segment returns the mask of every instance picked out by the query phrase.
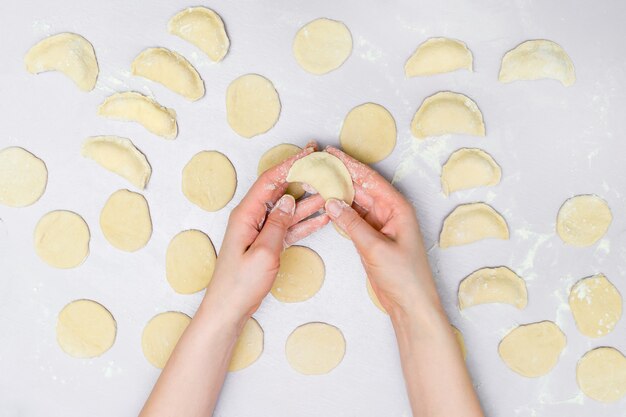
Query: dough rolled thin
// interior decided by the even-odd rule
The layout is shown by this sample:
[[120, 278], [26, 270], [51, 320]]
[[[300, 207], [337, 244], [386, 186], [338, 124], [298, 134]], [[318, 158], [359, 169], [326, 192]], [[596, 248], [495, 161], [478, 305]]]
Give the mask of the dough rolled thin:
[[278, 93], [270, 80], [257, 74], [246, 74], [236, 79], [229, 85], [226, 95], [226, 107], [228, 123], [235, 132], [243, 137], [250, 138], [269, 131], [278, 121], [281, 109], [281, 105]]
[[288, 182], [300, 182], [308, 185], [312, 187], [326, 200], [332, 198], [342, 200], [347, 204], [351, 205], [353, 201], [355, 192], [350, 173], [341, 160], [334, 156], [326, 152], [314, 152], [296, 161], [292, 166], [286, 178]]
[[439, 244], [440, 248], [447, 248], [453, 246], [463, 245], [475, 242], [479, 240], [493, 238], [507, 240], [509, 239], [509, 231], [508, 226], [504, 218], [488, 204], [482, 203], [472, 203], [459, 205], [447, 216], [443, 223]]
[[326, 18], [321, 18], [312, 21], [303, 26], [297, 33], [294, 39], [292, 50], [296, 60], [303, 69], [308, 72], [317, 75], [325, 74], [339, 68], [348, 58], [352, 51], [352, 37], [350, 32], [344, 23]]
[[301, 246], [291, 246], [283, 251], [280, 257], [280, 267], [271, 290], [272, 295], [281, 302], [289, 303], [302, 302], [314, 296], [320, 289], [324, 281], [325, 271], [325, 267], [322, 259], [316, 252], [309, 248]]
[[591, 246], [605, 235], [612, 221], [612, 213], [607, 203], [601, 198], [595, 195], [578, 195], [567, 200], [561, 207], [557, 216], [557, 232], [560, 238], [567, 244], [578, 247]]
[[487, 153], [480, 149], [474, 148], [463, 148], [454, 152], [443, 166], [441, 176], [441, 182], [443, 191], [446, 196], [453, 192], [461, 190], [479, 187], [497, 185], [501, 179], [501, 168], [493, 158]]
[[519, 309], [523, 309], [527, 306], [528, 298], [526, 284], [524, 280], [507, 267], [497, 267], [495, 268], [482, 268], [472, 273], [462, 280], [459, 286], [458, 295], [459, 309], [463, 309], [477, 305], [489, 303], [502, 303], [509, 304]]
[[82, 264], [89, 254], [89, 250], [90, 232], [88, 226], [81, 216], [71, 211], [57, 210], [45, 214], [38, 223], [35, 229], [34, 238], [35, 251], [40, 258], [50, 266], [63, 269], [73, 268]]
[[111, 313], [103, 305], [91, 300], [83, 299], [74, 301], [68, 304], [59, 312], [56, 329], [57, 341], [62, 350], [69, 355], [78, 358], [93, 358], [101, 355], [110, 349], [114, 343], [116, 336], [116, 322]]
[[251, 365], [259, 358], [263, 351], [264, 345], [264, 334], [263, 330], [257, 321], [251, 317], [246, 323], [236, 343], [228, 370], [231, 372], [239, 371]]
[[[269, 169], [274, 167], [285, 161], [287, 159], [301, 152], [302, 148], [292, 144], [284, 143], [273, 147], [263, 154], [258, 163], [257, 174], [259, 176]], [[291, 195], [296, 199], [301, 197], [306, 193], [299, 183], [290, 183], [287, 188], [286, 193]]]
[[388, 314], [388, 313], [381, 303], [373, 288], [369, 279], [370, 278], [366, 278], [366, 287], [369, 298], [378, 309], [386, 314]]
[[593, 276], [585, 278], [577, 282], [572, 288], [570, 292], [569, 301], [570, 308], [574, 317], [577, 327], [582, 334], [588, 337], [595, 338], [601, 337], [609, 333], [613, 330], [620, 319], [622, 314], [622, 297], [614, 285], [602, 274], [598, 274]]
[[191, 321], [191, 318], [184, 313], [171, 311], [157, 314], [148, 322], [143, 331], [142, 336], [142, 347], [143, 353], [147, 360], [154, 366], [161, 369], [164, 368], [179, 339]]
[[208, 236], [199, 230], [186, 230], [176, 235], [169, 243], [166, 253], [166, 276], [170, 285], [177, 293], [184, 294], [191, 294], [202, 290], [207, 287], [213, 275], [216, 259], [216, 253], [212, 243]]
[[415, 115], [411, 123], [411, 131], [414, 136], [420, 139], [449, 134], [463, 134], [475, 136], [485, 136], [485, 127], [482, 114], [476, 103], [468, 97], [459, 93], [445, 91], [439, 92], [425, 99]]
[[44, 162], [33, 154], [22, 148], [18, 147], [9, 147], [0, 151], [0, 204], [12, 207], [25, 207], [33, 204], [41, 198], [46, 188], [48, 175], [47, 168]]
[[389, 156], [395, 147], [396, 144], [397, 132], [395, 120], [389, 111], [381, 105], [373, 103], [365, 103], [354, 108], [348, 113], [344, 121], [340, 134], [340, 141], [344, 151], [360, 161], [367, 164], [379, 162]]
[[152, 234], [152, 224], [148, 204], [143, 195], [123, 189], [115, 192], [109, 197], [102, 210], [100, 216], [100, 224], [102, 232], [109, 243], [113, 246], [123, 251], [132, 252], [136, 251], [144, 247], [148, 242]]
[[230, 42], [221, 18], [217, 13], [210, 9], [205, 7], [191, 7], [181, 11], [171, 18], [168, 24], [168, 29], [170, 33], [183, 39], [193, 44], [203, 51], [212, 61], [217, 62], [221, 61], [226, 55], [229, 49]]
[[459, 329], [454, 326], [451, 326], [456, 339], [463, 357], [465, 360], [467, 356], [467, 350], [463, 335]]
[[618, 401], [626, 395], [626, 359], [620, 351], [612, 347], [600, 347], [586, 352], [578, 362], [576, 370], [576, 377], [578, 385], [582, 392], [590, 398], [596, 401], [607, 403]]
[[313, 322], [299, 326], [291, 333], [287, 340], [285, 348], [287, 359], [292, 368], [299, 372], [306, 375], [318, 375], [325, 374], [337, 367], [342, 360], [345, 354], [346, 344], [342, 332], [336, 327], [325, 323]]
[[420, 44], [414, 53], [407, 61], [405, 65], [405, 73], [406, 77], [426, 76], [455, 71], [461, 69], [466, 69], [472, 72], [473, 57], [471, 52], [467, 47], [465, 43], [455, 39], [439, 37], [440, 38], [431, 38]]
[[224, 155], [216, 151], [201, 151], [192, 158], [183, 169], [182, 178], [182, 191], [188, 200], [199, 207], [207, 211], [213, 212], [221, 209], [233, 198], [237, 184], [237, 178], [235, 169], [229, 159]]

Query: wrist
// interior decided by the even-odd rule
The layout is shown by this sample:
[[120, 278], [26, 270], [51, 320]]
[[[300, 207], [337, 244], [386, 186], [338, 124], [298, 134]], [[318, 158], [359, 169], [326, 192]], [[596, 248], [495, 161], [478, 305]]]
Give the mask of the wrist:
[[198, 309], [197, 314], [208, 318], [212, 321], [221, 323], [224, 327], [226, 331], [233, 330], [238, 336], [249, 318], [247, 314], [239, 311], [235, 308], [227, 300], [222, 297], [217, 296], [208, 290], [207, 291]]

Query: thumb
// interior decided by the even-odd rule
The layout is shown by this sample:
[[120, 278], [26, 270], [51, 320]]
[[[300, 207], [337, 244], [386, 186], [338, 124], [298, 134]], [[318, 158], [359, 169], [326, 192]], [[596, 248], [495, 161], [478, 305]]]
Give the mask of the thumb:
[[343, 231], [347, 234], [354, 243], [358, 250], [365, 249], [370, 246], [371, 243], [380, 238], [380, 233], [377, 231], [368, 223], [351, 207], [343, 201], [335, 199], [328, 199], [325, 204], [325, 210], [333, 222]]
[[284, 248], [284, 242], [287, 231], [291, 225], [296, 205], [293, 196], [285, 194], [278, 201], [269, 214], [257, 238], [250, 248], [257, 251], [260, 248], [278, 257]]

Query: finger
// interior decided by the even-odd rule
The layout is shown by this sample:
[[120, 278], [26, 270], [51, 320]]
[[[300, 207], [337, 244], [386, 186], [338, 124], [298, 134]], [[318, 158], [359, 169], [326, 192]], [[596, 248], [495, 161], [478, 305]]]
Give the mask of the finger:
[[297, 202], [293, 220], [292, 219], [293, 224], [299, 223], [299, 222], [317, 212], [323, 208], [325, 201], [321, 195], [316, 194]]
[[356, 202], [359, 206], [368, 211], [373, 210], [374, 202], [375, 201], [373, 197], [367, 193], [367, 191], [360, 185], [355, 183], [354, 185], [355, 193], [354, 202]]
[[359, 252], [365, 251], [375, 242], [384, 237], [361, 217], [354, 209], [341, 200], [329, 199], [325, 204], [326, 212], [334, 223], [351, 238]]
[[290, 227], [285, 238], [285, 243], [287, 246], [292, 245], [308, 236], [317, 231], [323, 227], [330, 222], [330, 217], [325, 214], [312, 218], [296, 224]]
[[295, 199], [290, 194], [285, 194], [277, 203], [269, 214], [266, 221], [254, 242], [248, 250], [253, 252], [262, 249], [267, 251], [273, 256], [279, 257], [284, 247], [284, 243], [288, 228], [290, 227], [295, 210]]

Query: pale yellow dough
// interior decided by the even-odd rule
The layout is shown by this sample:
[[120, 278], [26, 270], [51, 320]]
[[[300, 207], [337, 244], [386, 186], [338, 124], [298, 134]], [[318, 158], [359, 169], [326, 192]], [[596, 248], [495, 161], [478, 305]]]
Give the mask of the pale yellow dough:
[[560, 208], [557, 218], [557, 232], [561, 239], [567, 244], [580, 247], [593, 245], [595, 243], [605, 235], [612, 220], [612, 213], [607, 203], [601, 198], [595, 195], [578, 195], [567, 200]]
[[228, 370], [231, 372], [238, 371], [247, 367], [254, 363], [259, 358], [263, 351], [264, 345], [264, 333], [262, 328], [254, 318], [249, 318], [244, 327], [236, 343]]
[[138, 55], [131, 64], [131, 74], [143, 77], [161, 84], [172, 91], [191, 101], [195, 101], [203, 97], [205, 93], [205, 89], [204, 82], [195, 68], [181, 55], [175, 52], [165, 48], [147, 48]]
[[354, 108], [348, 113], [344, 121], [340, 134], [340, 141], [344, 151], [360, 161], [364, 163], [369, 164], [381, 161], [391, 154], [396, 144], [397, 131], [395, 121], [393, 117], [385, 107], [374, 103], [365, 103]]
[[352, 52], [352, 37], [350, 32], [346, 25], [341, 22], [324, 18], [320, 18], [308, 23], [299, 30], [295, 36], [292, 49], [296, 60], [301, 67], [306, 71], [318, 75], [325, 74], [338, 68], [345, 62]]
[[411, 131], [414, 136], [421, 139], [428, 137], [439, 136], [449, 134], [463, 134], [477, 136], [485, 136], [485, 127], [482, 114], [476, 103], [468, 97], [462, 94], [446, 91], [439, 92], [425, 99], [415, 115], [411, 123]]
[[217, 211], [224, 207], [232, 198], [235, 192], [237, 184], [237, 178], [235, 169], [229, 159], [224, 155], [216, 151], [203, 151], [196, 154], [185, 166], [182, 173], [182, 191], [189, 201], [203, 209], [212, 212]]
[[[258, 163], [257, 174], [259, 176], [269, 169], [283, 162], [287, 159], [294, 156], [302, 151], [302, 148], [292, 144], [284, 143], [285, 144], [280, 144], [271, 148], [263, 154]], [[296, 199], [297, 199], [303, 196], [305, 192], [301, 185], [297, 183], [290, 183], [285, 193], [291, 194]]]
[[418, 46], [417, 50], [413, 54], [407, 61], [405, 65], [405, 73], [406, 77], [425, 76], [455, 71], [461, 69], [466, 69], [472, 72], [472, 67], [473, 59], [471, 51], [467, 48], [466, 44], [458, 40], [447, 38], [430, 38]]
[[451, 326], [456, 339], [462, 354], [463, 358], [466, 359], [467, 355], [467, 351], [463, 335], [459, 329], [454, 326]]
[[102, 210], [100, 216], [100, 225], [103, 233], [108, 242], [115, 247], [121, 250], [132, 252], [136, 251], [144, 247], [148, 242], [152, 234], [152, 225], [148, 203], [141, 194], [122, 189], [115, 192], [109, 197]]
[[59, 345], [66, 354], [77, 358], [93, 358], [101, 355], [113, 346], [116, 336], [116, 321], [108, 310], [100, 304], [91, 300], [82, 299], [74, 301], [66, 305], [59, 313], [56, 329], [57, 339]]
[[572, 287], [569, 298], [569, 304], [577, 326], [580, 332], [587, 337], [596, 338], [601, 337], [609, 333], [613, 330], [620, 319], [622, 314], [622, 297], [614, 285], [602, 274], [590, 276], [579, 281]]
[[378, 309], [386, 314], [388, 314], [385, 308], [383, 307], [374, 290], [369, 279], [370, 278], [366, 278], [366, 286], [367, 292], [369, 297], [373, 303]]
[[621, 352], [614, 348], [610, 347], [600, 347], [587, 352], [578, 362], [576, 370], [576, 376], [578, 385], [583, 393], [594, 400], [606, 403], [618, 401], [626, 395], [626, 359]]
[[566, 337], [559, 327], [551, 321], [542, 321], [518, 326], [507, 334], [500, 343], [498, 349], [501, 358], [510, 369], [525, 377], [539, 377], [548, 373], [557, 363], [566, 344]]
[[25, 64], [28, 71], [35, 74], [48, 71], [60, 71], [74, 82], [76, 86], [83, 91], [91, 91], [95, 87], [99, 71], [94, 49], [90, 42], [80, 35], [72, 33], [60, 33], [44, 39], [31, 48], [25, 56]]
[[508, 51], [503, 57], [498, 81], [506, 83], [518, 80], [535, 80], [545, 78], [557, 80], [561, 82], [564, 86], [570, 86], [574, 84], [576, 79], [575, 70], [571, 59], [561, 46], [554, 42], [549, 40], [530, 40], [520, 44], [512, 50]]
[[275, 125], [279, 118], [281, 107], [279, 96], [271, 81], [266, 78], [256, 74], [246, 74], [232, 81], [227, 90], [226, 97], [226, 107], [228, 123], [235, 132], [243, 137], [250, 138], [269, 131]]
[[271, 290], [272, 295], [280, 301], [288, 303], [301, 302], [310, 298], [318, 292], [324, 282], [325, 268], [324, 264], [320, 256], [314, 251], [306, 247], [300, 246], [292, 246], [284, 250], [280, 257], [280, 267]]
[[443, 166], [441, 176], [441, 182], [443, 191], [446, 196], [453, 192], [471, 188], [497, 185], [501, 179], [501, 168], [491, 156], [483, 150], [475, 148], [463, 148], [454, 152]]
[[293, 164], [287, 176], [287, 182], [299, 182], [307, 184], [312, 187], [326, 200], [332, 198], [342, 200], [351, 206], [353, 201], [355, 191], [350, 173], [341, 160], [327, 152], [314, 152], [298, 160]]
[[214, 271], [216, 259], [216, 253], [210, 238], [205, 234], [198, 230], [186, 230], [176, 235], [169, 243], [166, 253], [166, 276], [170, 285], [177, 293], [184, 294], [191, 294], [206, 288], [210, 281]]
[[228, 51], [230, 43], [221, 17], [214, 11], [205, 7], [191, 7], [181, 11], [171, 18], [168, 24], [168, 29], [170, 33], [183, 39], [193, 44], [203, 51], [213, 62], [219, 62], [224, 58]]
[[143, 353], [147, 360], [154, 366], [163, 369], [182, 334], [191, 321], [190, 317], [183, 313], [170, 311], [156, 315], [148, 322], [143, 331], [142, 336], [142, 347]]
[[526, 284], [524, 280], [507, 267], [498, 267], [494, 268], [482, 268], [472, 273], [462, 280], [459, 286], [458, 295], [459, 308], [462, 310], [469, 307], [481, 304], [490, 303], [504, 303], [509, 304], [519, 309], [523, 309], [527, 306], [528, 298]]
[[176, 117], [176, 112], [172, 109], [164, 107], [153, 99], [136, 92], [123, 92], [113, 94], [105, 99], [98, 109], [98, 115], [116, 120], [131, 121], [141, 124], [144, 128], [153, 133], [166, 139], [175, 139], [178, 132]]
[[334, 326], [325, 323], [313, 322], [299, 326], [291, 333], [287, 340], [285, 348], [287, 359], [292, 368], [301, 373], [307, 375], [319, 375], [328, 373], [336, 367], [342, 360], [345, 354], [346, 344], [343, 335], [339, 329]]
[[0, 151], [0, 204], [12, 207], [23, 207], [28, 206], [38, 201], [46, 189], [48, 174], [45, 163], [34, 155], [22, 148], [18, 147], [9, 147]]
[[439, 242], [440, 248], [447, 248], [453, 246], [463, 245], [475, 242], [479, 240], [493, 238], [507, 240], [509, 239], [509, 231], [508, 226], [504, 218], [495, 210], [487, 204], [483, 203], [470, 203], [457, 206], [444, 220]]
[[45, 262], [49, 265], [57, 268], [66, 269], [75, 267], [83, 263], [89, 253], [90, 230], [82, 217], [77, 214], [70, 211], [58, 210], [45, 214], [38, 223], [35, 229], [34, 236], [34, 244], [37, 255]]
[[152, 170], [144, 154], [135, 147], [131, 140], [115, 136], [98, 136], [87, 138], [83, 143], [81, 153], [85, 157], [93, 160], [106, 169], [126, 179], [131, 183], [140, 189], [144, 189], [150, 178]]

